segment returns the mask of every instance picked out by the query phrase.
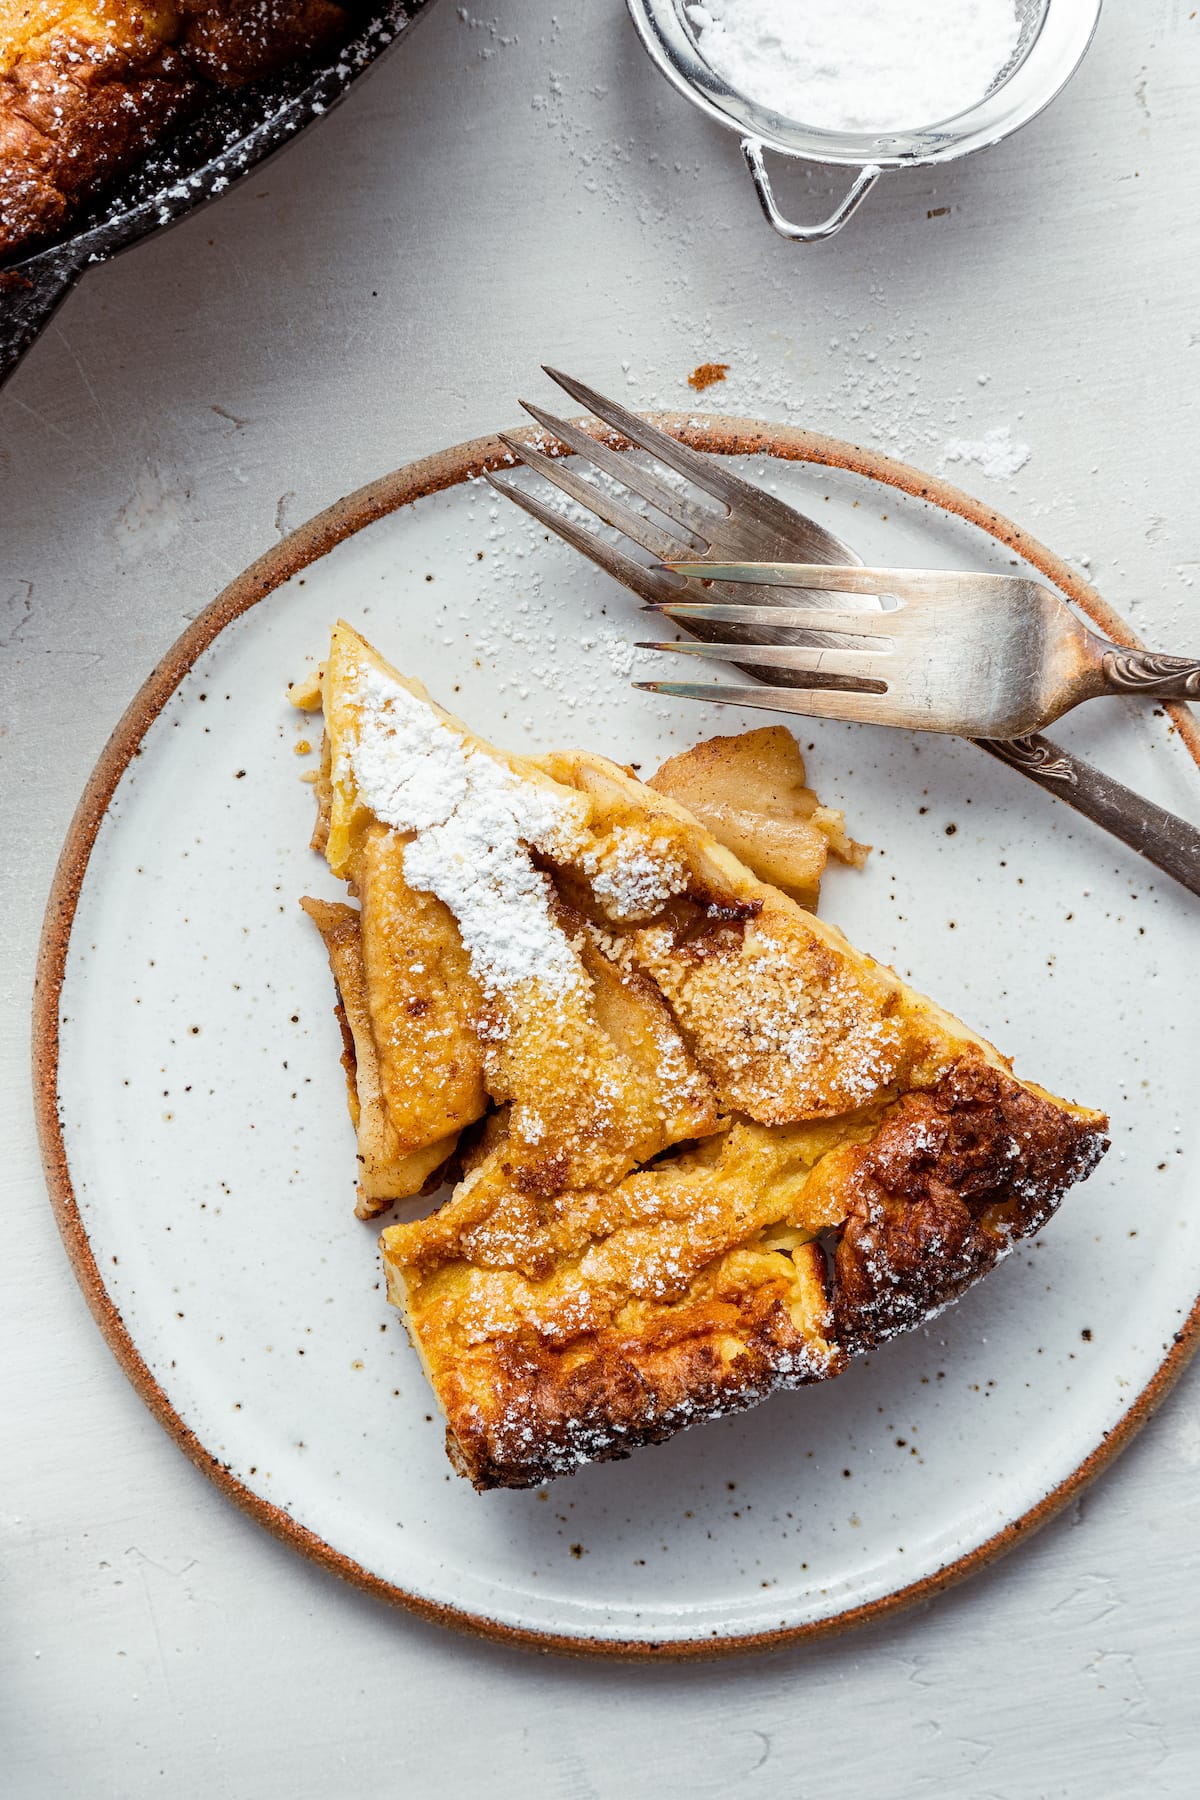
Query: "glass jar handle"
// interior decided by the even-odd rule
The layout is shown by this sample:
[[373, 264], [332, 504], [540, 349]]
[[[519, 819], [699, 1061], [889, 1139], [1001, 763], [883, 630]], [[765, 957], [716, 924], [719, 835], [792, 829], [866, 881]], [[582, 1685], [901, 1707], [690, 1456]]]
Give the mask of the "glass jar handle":
[[879, 178], [882, 169], [872, 163], [863, 167], [846, 195], [827, 219], [813, 226], [800, 226], [787, 219], [776, 203], [765, 164], [763, 144], [758, 140], [747, 136], [741, 146], [763, 210], [770, 224], [782, 236], [790, 241], [802, 243], [820, 242], [833, 236], [848, 221]]

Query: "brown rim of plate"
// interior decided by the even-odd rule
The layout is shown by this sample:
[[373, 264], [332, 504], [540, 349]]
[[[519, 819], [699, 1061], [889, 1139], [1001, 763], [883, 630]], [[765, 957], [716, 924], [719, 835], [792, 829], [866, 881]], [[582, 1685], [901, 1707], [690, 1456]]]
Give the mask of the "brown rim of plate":
[[[545, 1652], [630, 1659], [697, 1658], [769, 1650], [848, 1630], [921, 1602], [981, 1569], [1058, 1514], [1130, 1442], [1172, 1386], [1200, 1342], [1200, 1296], [1150, 1382], [1087, 1458], [1038, 1504], [968, 1553], [922, 1579], [881, 1598], [818, 1621], [738, 1636], [662, 1641], [601, 1639], [524, 1629], [426, 1599], [382, 1580], [243, 1484], [187, 1427], [143, 1359], [104, 1284], [75, 1200], [58, 1111], [59, 1004], [75, 911], [98, 829], [119, 782], [148, 728], [197, 660], [227, 625], [340, 542], [388, 513], [515, 460], [495, 435], [451, 447], [380, 478], [332, 505], [261, 556], [205, 609], [172, 646], [135, 696], [104, 747], [73, 816], [51, 887], [38, 955], [33, 1008], [34, 1099], [44, 1169], [60, 1232], [84, 1296], [121, 1367], [160, 1424], [217, 1488], [281, 1540], [349, 1582], [424, 1618], [499, 1642]], [[737, 417], [668, 413], [649, 416], [696, 449], [727, 455], [755, 454], [849, 471], [893, 487], [977, 526], [1040, 571], [1117, 643], [1141, 648], [1129, 626], [1073, 568], [999, 513], [944, 481], [887, 456], [817, 433]], [[1185, 704], [1164, 708], [1199, 767], [1200, 728]], [[524, 426], [511, 434], [544, 442], [540, 434]], [[604, 431], [605, 441], [627, 449], [623, 439]]]

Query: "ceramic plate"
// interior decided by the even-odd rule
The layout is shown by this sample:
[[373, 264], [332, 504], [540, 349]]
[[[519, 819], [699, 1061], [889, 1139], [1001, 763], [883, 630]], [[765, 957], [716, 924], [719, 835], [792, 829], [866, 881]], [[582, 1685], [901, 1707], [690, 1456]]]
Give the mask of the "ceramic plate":
[[[452, 450], [352, 496], [264, 557], [204, 614], [150, 679], [106, 750], [72, 827], [47, 918], [35, 1020], [40, 1112], [51, 1188], [75, 1266], [110, 1343], [161, 1420], [223, 1489], [296, 1546], [362, 1584], [443, 1620], [546, 1647], [624, 1653], [751, 1648], [875, 1615], [970, 1571], [1063, 1503], [1133, 1433], [1192, 1346], [1200, 1272], [1194, 1006], [1179, 1006], [1180, 975], [1194, 960], [1196, 901], [1003, 766], [962, 742], [800, 721], [814, 785], [876, 849], [865, 872], [831, 871], [822, 907], [861, 944], [993, 1037], [1026, 1075], [1112, 1113], [1113, 1151], [1046, 1230], [933, 1325], [859, 1362], [843, 1377], [535, 1492], [478, 1495], [449, 1469], [436, 1405], [382, 1288], [373, 1229], [352, 1217], [355, 1162], [326, 957], [297, 897], [337, 891], [308, 842], [312, 724], [288, 708], [284, 689], [322, 656], [330, 623], [343, 614], [485, 736], [521, 751], [578, 743], [647, 767], [703, 735], [764, 722], [635, 693], [629, 679], [652, 665], [630, 645], [644, 630], [634, 600], [474, 479], [493, 441]], [[795, 430], [676, 419], [693, 442], [743, 454], [739, 465], [846, 538], [867, 562], [1007, 569], [1025, 558], [1120, 635], [1122, 627], [1066, 565], [970, 500], [900, 465]], [[1164, 715], [1113, 700], [1062, 724], [1058, 735], [1167, 806], [1195, 812], [1196, 768]]]

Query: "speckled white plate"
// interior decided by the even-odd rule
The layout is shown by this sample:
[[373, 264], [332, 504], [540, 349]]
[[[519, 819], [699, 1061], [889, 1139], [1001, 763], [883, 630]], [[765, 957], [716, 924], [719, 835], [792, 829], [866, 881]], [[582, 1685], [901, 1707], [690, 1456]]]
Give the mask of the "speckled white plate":
[[[150, 678], [102, 758], [71, 830], [48, 913], [35, 1018], [38, 1095], [49, 1183], [75, 1267], [110, 1343], [160, 1419], [221, 1486], [273, 1530], [349, 1577], [438, 1618], [540, 1646], [627, 1654], [755, 1647], [873, 1615], [967, 1573], [1061, 1505], [1137, 1427], [1193, 1345], [1200, 1278], [1195, 1008], [1178, 1000], [1195, 949], [1196, 902], [1005, 768], [961, 742], [802, 722], [813, 781], [877, 850], [865, 872], [832, 871], [822, 906], [859, 942], [992, 1036], [1032, 1078], [1112, 1112], [1112, 1154], [1046, 1230], [934, 1325], [860, 1362], [844, 1377], [536, 1492], [477, 1495], [449, 1469], [437, 1409], [381, 1285], [373, 1230], [351, 1216], [355, 1168], [327, 960], [296, 898], [336, 889], [306, 844], [313, 807], [299, 742], [312, 728], [285, 704], [284, 686], [321, 656], [331, 620], [343, 614], [485, 734], [521, 750], [578, 742], [646, 765], [739, 717], [660, 701], [630, 689], [637, 603], [471, 479], [495, 442], [452, 450], [352, 496], [271, 552], [215, 602]], [[1051, 555], [944, 484], [827, 439], [737, 421], [690, 422], [692, 441], [766, 453], [746, 465], [879, 563], [1009, 568], [1017, 550], [1115, 628], [1101, 601]], [[1065, 722], [1059, 735], [1166, 805], [1196, 811], [1197, 771], [1162, 715], [1112, 701]]]

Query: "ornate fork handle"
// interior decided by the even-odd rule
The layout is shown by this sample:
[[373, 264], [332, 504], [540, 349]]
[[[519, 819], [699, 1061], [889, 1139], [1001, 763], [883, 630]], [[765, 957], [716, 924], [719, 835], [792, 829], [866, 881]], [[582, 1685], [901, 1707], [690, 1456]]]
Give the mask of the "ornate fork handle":
[[1200, 699], [1200, 661], [1156, 653], [1125, 650], [1108, 650], [1102, 658], [1102, 671], [1110, 689], [1116, 692], [1163, 698]]
[[1151, 802], [1049, 740], [1037, 735], [1009, 740], [974, 740], [980, 748], [1021, 771], [1038, 785], [1094, 821], [1194, 893], [1200, 894], [1200, 829]]

